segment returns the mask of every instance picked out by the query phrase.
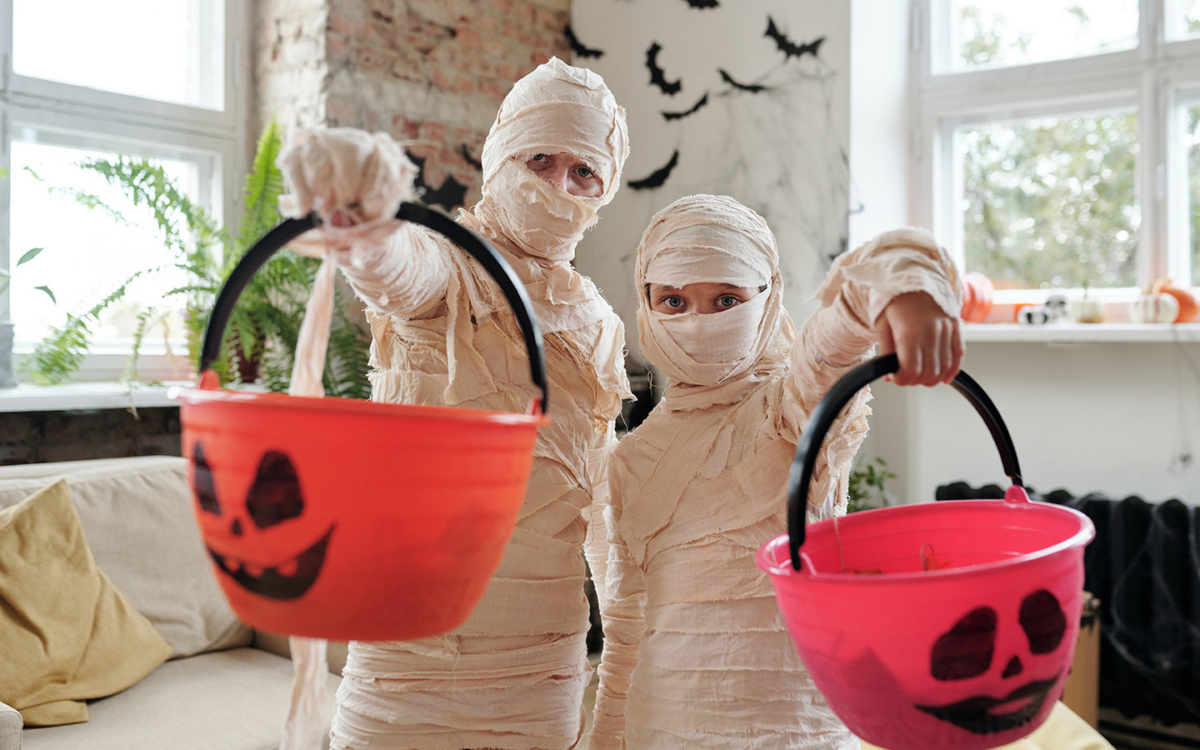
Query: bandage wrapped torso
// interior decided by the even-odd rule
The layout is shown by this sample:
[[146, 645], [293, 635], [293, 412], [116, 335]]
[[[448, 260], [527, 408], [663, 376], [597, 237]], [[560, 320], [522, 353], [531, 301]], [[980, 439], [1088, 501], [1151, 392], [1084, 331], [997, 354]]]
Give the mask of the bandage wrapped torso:
[[[584, 643], [589, 624], [581, 549], [586, 546], [602, 570], [606, 537], [589, 526], [606, 481], [602, 463], [614, 440], [613, 422], [629, 392], [623, 364], [624, 331], [619, 319], [592, 283], [570, 267], [576, 242], [617, 188], [628, 147], [624, 115], [599, 77], [554, 59], [518, 82], [503, 104], [484, 148], [483, 199], [458, 221], [485, 236], [508, 261], [527, 288], [544, 334], [551, 422], [539, 432], [527, 492], [514, 535], [484, 597], [465, 624], [450, 634], [411, 642], [351, 643], [333, 725], [332, 748], [561, 750], [575, 746], [582, 735], [582, 695], [591, 673]], [[524, 412], [537, 392], [529, 380], [529, 361], [515, 316], [484, 270], [445, 240], [415, 225], [378, 227], [395, 205], [385, 205], [372, 215], [354, 215], [360, 225], [346, 231], [323, 230], [351, 284], [366, 303], [372, 338], [370, 379], [374, 401]], [[523, 163], [529, 153], [564, 151], [585, 159], [604, 180], [604, 195], [579, 199], [529, 174]], [[332, 192], [357, 210], [368, 202], [345, 197], [386, 188], [387, 168], [375, 183], [342, 185], [364, 179], [346, 167], [319, 168], [340, 146], [315, 144], [310, 159], [300, 147], [280, 160], [290, 175], [309, 169], [341, 186]], [[363, 134], [326, 133], [308, 137], [357, 140], [359, 165], [393, 156]], [[333, 208], [301, 199], [294, 211]]]
[[[621, 360], [622, 334], [619, 322], [611, 314], [580, 329], [547, 334], [546, 348], [552, 422], [540, 432], [525, 501], [509, 547], [484, 597], [466, 623], [449, 635], [412, 642], [351, 643], [332, 734], [334, 748], [564, 748], [573, 746], [581, 730], [582, 693], [591, 675], [584, 644], [590, 615], [583, 591], [584, 563], [580, 551], [588, 531], [587, 516], [594, 488], [589, 475], [594, 455], [608, 446], [623, 387]], [[507, 312], [480, 313], [467, 296], [446, 302], [459, 308], [455, 317], [475, 315], [470, 341], [456, 340], [455, 348], [470, 347], [488, 367], [476, 370], [460, 355], [449, 365], [443, 336], [450, 335], [449, 315], [404, 322], [372, 315], [375, 331], [373, 392], [378, 400], [441, 405], [443, 393], [455, 392], [455, 407], [524, 412], [534, 391], [528, 385], [527, 356], [518, 330]], [[463, 261], [452, 274], [476, 272]], [[462, 279], [452, 275], [451, 288]]]
[[[655, 217], [639, 249], [637, 284], [642, 302], [639, 320], [643, 352], [671, 378], [664, 398], [644, 423], [621, 441], [610, 462], [609, 562], [603, 603], [605, 641], [591, 750], [712, 748], [751, 750], [858, 748], [858, 742], [830, 710], [808, 676], [785, 630], [768, 577], [754, 565], [757, 548], [786, 529], [784, 493], [789, 466], [808, 413], [841, 375], [870, 355], [874, 321], [894, 295], [925, 290], [951, 315], [960, 303], [957, 274], [946, 254], [922, 231], [891, 232], [842, 257], [817, 295], [822, 304], [797, 335], [782, 307], [775, 241], [760, 217], [732, 200], [699, 195], [679, 201]], [[849, 465], [867, 431], [868, 395], [864, 392], [848, 406], [824, 444], [809, 500], [812, 521], [844, 513]], [[726, 282], [737, 286], [768, 285], [755, 299], [727, 311], [699, 316], [696, 334], [649, 309], [645, 287], [651, 282], [680, 288], [693, 282]]]

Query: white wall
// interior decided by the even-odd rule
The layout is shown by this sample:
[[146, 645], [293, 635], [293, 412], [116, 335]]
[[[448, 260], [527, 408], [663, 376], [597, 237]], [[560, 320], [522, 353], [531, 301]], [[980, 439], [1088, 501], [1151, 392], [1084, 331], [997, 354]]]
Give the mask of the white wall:
[[850, 246], [858, 246], [878, 234], [909, 222], [908, 181], [911, 91], [907, 64], [908, 53], [909, 0], [853, 0], [851, 6], [850, 89], [850, 138], [851, 212], [849, 226]]
[[[1200, 344], [1177, 343], [1050, 345], [1039, 343], [976, 343], [969, 347], [965, 368], [993, 398], [1013, 437], [1026, 482], [1041, 491], [1063, 488], [1077, 495], [1096, 490], [1119, 497], [1137, 493], [1152, 503], [1174, 497], [1196, 505], [1200, 499]], [[903, 389], [884, 384], [875, 389], [872, 451], [888, 460], [900, 476], [899, 494], [908, 501], [931, 499], [937, 485], [961, 479], [977, 484], [1006, 482], [987, 430], [964, 399], [948, 387]], [[1182, 458], [1196, 453], [1190, 465]]]
[[[765, 215], [779, 240], [788, 309], [803, 316], [807, 298], [825, 274], [830, 259], [846, 243], [849, 175], [845, 156], [849, 139], [849, 4], [824, 0], [722, 0], [716, 8], [696, 8], [681, 0], [591, 0], [572, 4], [572, 27], [583, 46], [603, 51], [603, 57], [573, 60], [600, 73], [628, 113], [632, 150], [623, 175], [627, 183], [654, 173], [678, 150], [678, 165], [662, 187], [637, 191], [624, 184], [613, 203], [601, 210], [601, 222], [582, 242], [575, 261], [581, 271], [594, 279], [625, 321], [628, 331], [635, 332], [637, 301], [632, 282], [637, 242], [655, 212], [682, 196], [701, 192], [729, 194]], [[825, 37], [817, 56], [786, 57], [766, 34], [769, 18], [797, 44]], [[672, 96], [651, 85], [645, 57], [652, 43], [659, 43], [658, 61], [668, 81], [681, 81], [682, 89]], [[707, 92], [709, 104], [689, 117], [667, 121], [661, 113], [687, 110]], [[738, 90], [720, 78], [720, 69], [741, 83], [765, 86], [759, 94]], [[636, 333], [627, 338], [636, 360]]]

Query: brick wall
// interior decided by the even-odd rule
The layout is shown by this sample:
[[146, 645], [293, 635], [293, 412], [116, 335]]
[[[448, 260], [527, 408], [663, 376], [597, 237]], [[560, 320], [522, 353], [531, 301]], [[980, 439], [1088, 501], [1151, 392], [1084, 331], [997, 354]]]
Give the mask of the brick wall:
[[[327, 0], [256, 0], [253, 56], [255, 93], [253, 125], [256, 137], [268, 117], [274, 114], [288, 130], [321, 124], [325, 122], [323, 89], [328, 75], [325, 47], [325, 29], [328, 23], [329, 7]], [[249, 139], [253, 145], [257, 137]]]
[[136, 416], [123, 409], [4, 413], [0, 414], [0, 465], [6, 465], [146, 455], [179, 455], [181, 450], [179, 407], [139, 408]]
[[410, 154], [424, 161], [422, 179], [429, 192], [425, 200], [449, 208], [459, 203], [473, 203], [479, 196], [480, 174], [478, 164], [484, 140], [500, 103], [513, 82], [553, 55], [569, 60], [569, 51], [563, 30], [569, 20], [570, 0], [259, 0], [256, 60], [258, 123], [274, 112], [287, 129], [315, 124], [384, 131], [408, 143]]

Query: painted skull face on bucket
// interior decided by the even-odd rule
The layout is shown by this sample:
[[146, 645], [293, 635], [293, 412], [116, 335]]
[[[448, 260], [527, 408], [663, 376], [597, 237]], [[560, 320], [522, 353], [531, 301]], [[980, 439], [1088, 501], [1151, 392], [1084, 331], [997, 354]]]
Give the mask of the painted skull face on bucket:
[[[1062, 674], [1056, 669], [1047, 675], [1044, 663], [1057, 665], [1060, 661], [1051, 657], [1062, 647], [1066, 647], [1067, 619], [1058, 600], [1049, 590], [1039, 589], [1022, 599], [1017, 623], [1002, 623], [995, 609], [985, 606], [971, 610], [938, 638], [932, 647], [930, 659], [930, 675], [938, 682], [961, 682], [966, 690], [962, 700], [942, 705], [916, 705], [919, 710], [977, 735], [993, 734], [1021, 728], [1037, 716]], [[1028, 648], [1021, 653], [1003, 653], [997, 647], [999, 629], [1020, 625]], [[993, 671], [1003, 663], [1000, 679], [1009, 692], [999, 697], [977, 693], [972, 696], [971, 689], [978, 680], [994, 681]]]
[[[334, 525], [314, 518], [319, 525], [310, 530], [300, 481], [292, 461], [283, 452], [269, 451], [263, 453], [243, 504], [219, 495], [202, 443], [196, 443], [193, 453], [193, 487], [203, 523], [223, 526], [225, 542], [218, 549], [206, 542], [206, 548], [218, 569], [250, 593], [276, 600], [292, 600], [301, 597], [313, 586], [321, 572]], [[287, 521], [293, 522], [283, 529], [274, 528]]]

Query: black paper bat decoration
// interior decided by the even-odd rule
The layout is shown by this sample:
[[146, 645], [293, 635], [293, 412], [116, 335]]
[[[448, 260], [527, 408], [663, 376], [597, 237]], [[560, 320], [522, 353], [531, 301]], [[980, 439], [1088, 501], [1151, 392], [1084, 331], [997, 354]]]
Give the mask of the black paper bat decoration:
[[646, 64], [650, 74], [650, 83], [659, 87], [665, 94], [673, 96], [681, 90], [681, 80], [670, 82], [666, 80], [665, 73], [659, 66], [657, 62], [657, 56], [662, 48], [657, 42], [653, 42], [647, 51]]
[[455, 179], [453, 175], [448, 175], [441, 185], [437, 188], [433, 188], [427, 185], [424, 178], [424, 166], [427, 159], [408, 153], [408, 157], [418, 168], [418, 175], [414, 181], [414, 185], [423, 203], [427, 205], [439, 205], [449, 211], [463, 205], [467, 191], [467, 187]]
[[744, 84], [739, 82], [732, 78], [728, 72], [723, 69], [717, 68], [722, 79], [736, 89], [752, 93], [759, 93], [767, 89], [766, 87], [758, 84]]
[[817, 57], [820, 47], [825, 40], [825, 36], [819, 37], [808, 43], [795, 44], [777, 28], [772, 18], [768, 15], [768, 27], [764, 35], [775, 41], [779, 51], [783, 52], [787, 58], [798, 57], [808, 54]]
[[662, 186], [678, 163], [679, 151], [675, 150], [672, 156], [666, 165], [644, 178], [639, 180], [628, 181], [628, 184], [631, 189], [640, 190], [656, 188]]
[[719, 7], [719, 0], [685, 0], [690, 7], [700, 9], [709, 9]]
[[663, 117], [668, 121], [681, 119], [690, 116], [708, 104], [708, 93], [706, 92], [690, 109], [680, 112], [662, 112]]
[[481, 162], [472, 157], [466, 143], [460, 145], [460, 152], [466, 162], [476, 169], [482, 171], [483, 166]]
[[604, 51], [586, 47], [577, 38], [569, 23], [564, 27], [564, 32], [570, 48], [574, 55], [581, 58], [599, 58], [604, 55]]

